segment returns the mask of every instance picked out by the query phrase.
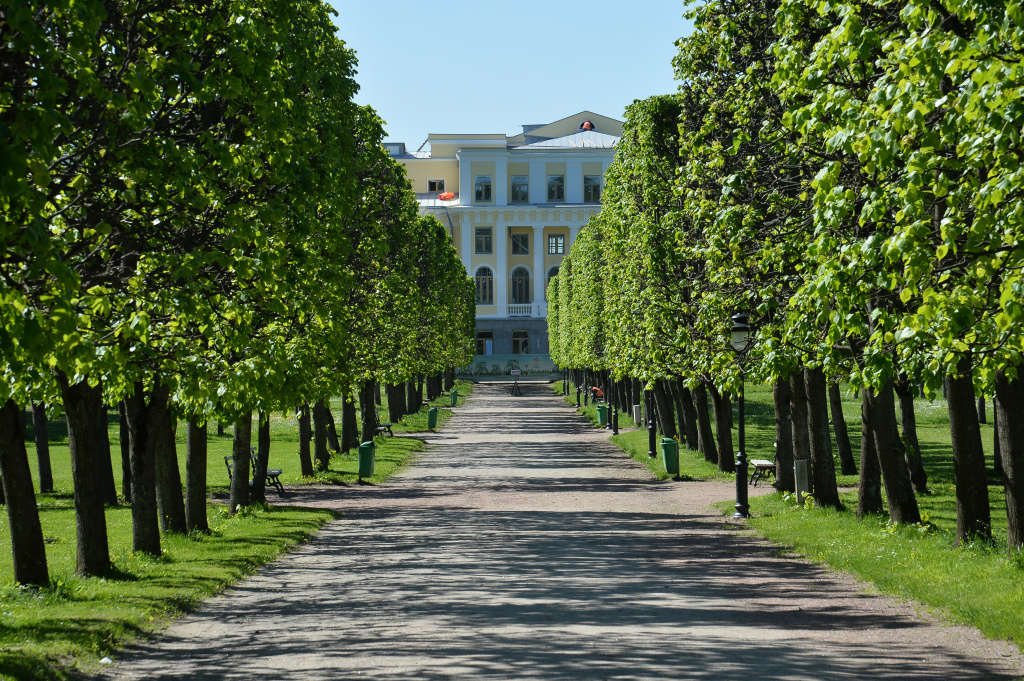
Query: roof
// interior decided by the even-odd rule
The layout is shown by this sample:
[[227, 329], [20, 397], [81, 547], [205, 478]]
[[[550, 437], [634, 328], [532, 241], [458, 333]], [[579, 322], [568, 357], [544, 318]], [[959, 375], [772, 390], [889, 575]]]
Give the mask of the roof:
[[517, 149], [611, 149], [616, 147], [620, 137], [593, 131], [584, 131], [567, 136], [533, 143], [517, 147]]

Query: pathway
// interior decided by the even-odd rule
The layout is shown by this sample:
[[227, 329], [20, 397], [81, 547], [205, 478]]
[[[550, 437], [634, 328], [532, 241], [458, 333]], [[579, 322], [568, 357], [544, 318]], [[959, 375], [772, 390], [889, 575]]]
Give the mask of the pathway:
[[111, 672], [116, 679], [332, 679], [353, 677], [387, 679], [1010, 679], [1021, 673], [1021, 656], [1009, 644], [989, 641], [970, 629], [939, 624], [910, 605], [871, 595], [858, 582], [779, 555], [777, 551], [708, 507], [711, 502], [729, 497], [728, 484], [657, 482], [541, 385], [524, 385], [525, 397], [509, 397], [505, 386], [483, 383], [440, 433], [428, 436], [431, 446], [413, 465], [384, 486], [336, 488], [296, 493], [292, 501], [341, 508], [346, 516], [323, 529], [315, 540], [173, 624], [165, 633], [125, 654]]

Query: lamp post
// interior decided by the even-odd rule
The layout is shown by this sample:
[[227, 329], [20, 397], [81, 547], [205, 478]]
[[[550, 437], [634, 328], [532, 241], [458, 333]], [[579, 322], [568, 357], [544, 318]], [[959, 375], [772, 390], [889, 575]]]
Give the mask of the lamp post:
[[648, 435], [649, 449], [648, 454], [649, 458], [655, 458], [657, 446], [656, 439], [656, 427], [654, 415], [654, 392], [648, 389], [645, 393], [645, 406]]
[[605, 387], [606, 392], [604, 396], [605, 404], [609, 407], [607, 422], [605, 428], [607, 430], [612, 430], [612, 416], [614, 409], [614, 401], [612, 397], [614, 394], [614, 380], [609, 370], [608, 375], [608, 381]]
[[731, 317], [732, 322], [730, 344], [740, 360], [740, 388], [738, 398], [738, 414], [739, 438], [736, 462], [736, 500], [734, 518], [750, 518], [749, 512], [747, 480], [748, 465], [745, 450], [744, 380], [742, 358], [749, 346], [751, 328], [747, 314], [740, 312]]

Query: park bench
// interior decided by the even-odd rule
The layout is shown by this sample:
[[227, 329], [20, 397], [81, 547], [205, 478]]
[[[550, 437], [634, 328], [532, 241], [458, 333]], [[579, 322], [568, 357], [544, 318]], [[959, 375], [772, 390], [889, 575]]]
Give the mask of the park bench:
[[[279, 479], [279, 476], [284, 473], [282, 469], [267, 469], [265, 476], [265, 484], [274, 488], [281, 497], [285, 492], [283, 485]], [[225, 455], [224, 459], [230, 481], [233, 477], [233, 458]], [[257, 460], [254, 452], [250, 453], [250, 461], [251, 471], [255, 471], [257, 467]], [[255, 479], [251, 479], [249, 483], [251, 488], [254, 485]]]
[[376, 434], [383, 434], [386, 432], [389, 436], [393, 437], [394, 435], [392, 431], [392, 423], [379, 423], [376, 427]]
[[752, 459], [749, 463], [753, 468], [753, 473], [750, 480], [752, 486], [756, 486], [759, 481], [763, 480], [767, 481], [769, 477], [775, 477], [776, 473], [776, 460], [771, 461], [760, 459]]

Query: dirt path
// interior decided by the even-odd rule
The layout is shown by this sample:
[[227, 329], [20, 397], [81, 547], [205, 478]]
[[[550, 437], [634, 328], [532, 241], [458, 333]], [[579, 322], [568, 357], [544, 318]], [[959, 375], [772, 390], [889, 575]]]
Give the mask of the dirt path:
[[861, 584], [805, 563], [778, 557], [777, 551], [709, 508], [709, 503], [730, 497], [729, 484], [656, 482], [550, 393], [550, 386], [525, 386], [526, 396], [511, 398], [501, 385], [483, 385], [440, 433], [428, 437], [432, 446], [409, 469], [384, 486], [311, 490], [293, 495], [291, 502], [342, 508], [346, 517], [326, 527], [315, 540], [177, 622], [151, 642], [123, 655], [111, 674], [118, 679], [333, 679], [354, 677], [400, 679], [1010, 679], [1022, 673], [1021, 656], [1008, 644], [989, 641], [973, 630], [939, 624], [910, 605], [866, 594]]

